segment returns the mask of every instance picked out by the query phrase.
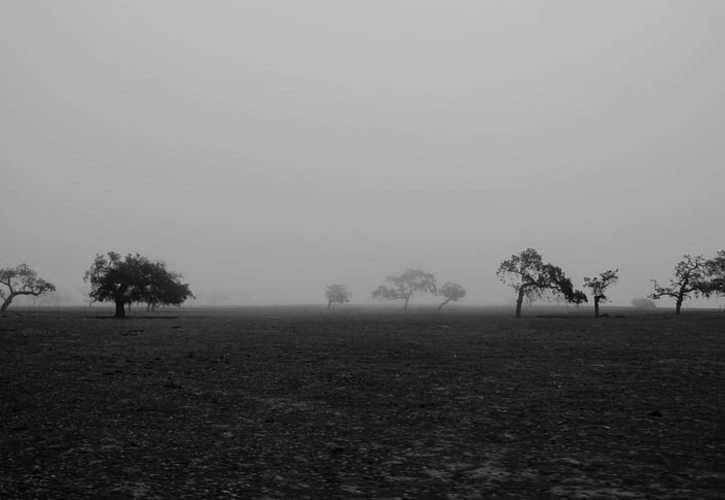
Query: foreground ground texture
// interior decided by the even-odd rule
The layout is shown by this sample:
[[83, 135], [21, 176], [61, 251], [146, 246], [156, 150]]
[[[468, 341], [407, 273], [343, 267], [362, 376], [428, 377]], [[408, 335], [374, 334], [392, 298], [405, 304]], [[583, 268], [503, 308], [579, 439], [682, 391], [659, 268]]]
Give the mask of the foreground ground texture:
[[453, 308], [442, 312], [275, 310], [163, 312], [117, 320], [89, 316], [84, 311], [11, 313], [0, 320], [0, 498], [441, 498], [721, 498], [725, 489], [725, 313], [693, 313], [678, 317], [660, 314], [595, 319], [579, 315], [512, 318], [508, 315]]

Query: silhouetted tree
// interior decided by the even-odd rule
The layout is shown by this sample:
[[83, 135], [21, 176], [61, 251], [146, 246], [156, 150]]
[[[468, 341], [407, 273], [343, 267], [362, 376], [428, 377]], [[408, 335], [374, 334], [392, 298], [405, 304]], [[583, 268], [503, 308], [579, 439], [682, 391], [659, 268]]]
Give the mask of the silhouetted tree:
[[350, 302], [351, 298], [349, 292], [344, 284], [333, 284], [328, 286], [325, 290], [325, 295], [328, 300], [328, 304], [327, 309], [330, 309], [334, 303], [341, 304]]
[[138, 254], [128, 254], [123, 260], [117, 252], [108, 252], [107, 256], [100, 254], [96, 255], [93, 265], [84, 275], [84, 281], [91, 283], [91, 290], [89, 296], [95, 301], [103, 302], [107, 301], [115, 303], [115, 317], [120, 318], [125, 317], [125, 306], [134, 302], [144, 302], [150, 305], [165, 304], [179, 305], [188, 298], [193, 297], [188, 285], [180, 282], [182, 275], [167, 271], [164, 262], [153, 262]]
[[579, 304], [587, 301], [586, 295], [579, 290], [575, 290], [570, 279], [566, 277], [561, 268], [548, 263], [544, 263], [540, 254], [535, 249], [529, 248], [501, 263], [496, 273], [501, 282], [512, 287], [517, 292], [516, 311], [515, 316], [520, 318], [522, 304], [525, 297], [531, 300], [541, 297], [546, 293], [563, 297], [567, 302]]
[[16, 267], [0, 269], [0, 283], [6, 287], [7, 291], [0, 289], [0, 297], [3, 301], [0, 307], [0, 312], [4, 312], [10, 305], [15, 297], [22, 295], [26, 295], [36, 297], [42, 294], [55, 291], [55, 286], [51, 283], [39, 278], [36, 272], [26, 264], [21, 264]]
[[704, 287], [704, 292], [707, 296], [716, 295], [725, 295], [725, 250], [720, 250], [713, 259], [708, 259], [706, 262], [707, 279]]
[[372, 294], [372, 298], [380, 298], [388, 300], [395, 300], [400, 299], [404, 300], [404, 309], [407, 310], [410, 298], [417, 292], [436, 294], [436, 281], [434, 275], [421, 270], [409, 269], [399, 276], [388, 276], [386, 279], [390, 286], [384, 285], [380, 285]]
[[707, 272], [706, 261], [702, 255], [696, 256], [684, 255], [682, 260], [675, 265], [673, 278], [671, 278], [669, 286], [662, 286], [656, 280], [652, 280], [654, 291], [648, 297], [656, 300], [662, 297], [667, 296], [674, 298], [676, 302], [676, 307], [675, 312], [678, 316], [681, 312], [681, 308], [683, 301], [691, 296], [695, 297], [707, 294]]
[[149, 281], [143, 290], [140, 301], [147, 303], [147, 310], [154, 310], [160, 305], [179, 305], [184, 302], [187, 298], [194, 298], [190, 290], [188, 284], [182, 283], [182, 277], [179, 273], [168, 271], [164, 263], [160, 262], [151, 262]]
[[447, 282], [438, 290], [438, 294], [446, 298], [439, 306], [439, 310], [443, 308], [444, 306], [450, 302], [455, 302], [465, 297], [466, 293], [465, 288], [460, 285], [455, 283]]
[[618, 269], [613, 270], [608, 270], [599, 274], [599, 276], [593, 278], [585, 277], [583, 286], [591, 289], [594, 300], [595, 317], [599, 317], [599, 304], [608, 300], [604, 292], [610, 286], [614, 284], [618, 281]]

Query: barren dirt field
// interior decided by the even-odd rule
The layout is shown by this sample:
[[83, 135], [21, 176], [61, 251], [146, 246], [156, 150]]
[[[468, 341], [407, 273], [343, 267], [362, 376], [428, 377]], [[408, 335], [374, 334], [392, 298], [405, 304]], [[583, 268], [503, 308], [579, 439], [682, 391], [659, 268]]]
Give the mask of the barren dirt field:
[[639, 314], [632, 309], [596, 320], [583, 314], [511, 317], [512, 311], [452, 308], [442, 311], [267, 309], [134, 312], [125, 321], [102, 317], [111, 310], [10, 311], [0, 322], [0, 498], [532, 498], [723, 498], [725, 485], [725, 314], [719, 312]]

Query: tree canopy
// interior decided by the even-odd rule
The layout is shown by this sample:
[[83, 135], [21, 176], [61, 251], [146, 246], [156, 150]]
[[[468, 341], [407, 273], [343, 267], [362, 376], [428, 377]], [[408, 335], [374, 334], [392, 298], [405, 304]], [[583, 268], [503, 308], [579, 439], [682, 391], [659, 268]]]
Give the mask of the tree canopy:
[[167, 270], [164, 262], [154, 262], [138, 254], [129, 254], [123, 259], [117, 252], [108, 252], [105, 256], [101, 254], [96, 255], [93, 265], [85, 274], [84, 281], [91, 283], [91, 291], [89, 295], [94, 301], [102, 302], [106, 301], [116, 303], [115, 317], [125, 317], [125, 305], [137, 302], [142, 302], [154, 307], [160, 304], [179, 305], [188, 298], [193, 297], [188, 285], [181, 282], [181, 275]]
[[725, 250], [720, 250], [713, 259], [707, 259], [706, 264], [707, 280], [704, 287], [704, 292], [707, 296], [716, 295], [725, 295]]
[[408, 269], [399, 276], [389, 276], [385, 279], [388, 285], [380, 285], [372, 294], [372, 298], [379, 298], [387, 300], [404, 300], [404, 309], [408, 310], [409, 300], [417, 292], [436, 294], [436, 280], [433, 274], [416, 269]]
[[521, 309], [524, 297], [532, 300], [542, 297], [546, 294], [561, 296], [568, 302], [578, 304], [587, 301], [586, 295], [579, 290], [575, 290], [571, 281], [560, 268], [549, 263], [544, 263], [540, 254], [534, 248], [528, 248], [501, 263], [496, 273], [501, 282], [514, 288], [517, 295], [516, 310], [516, 317], [521, 316]]
[[707, 295], [709, 288], [707, 277], [708, 271], [707, 266], [707, 262], [702, 255], [694, 256], [688, 255], [684, 255], [681, 261], [677, 263], [674, 269], [674, 275], [670, 280], [669, 285], [660, 285], [656, 280], [652, 280], [654, 291], [648, 296], [656, 300], [666, 296], [674, 298], [676, 302], [675, 311], [675, 315], [680, 315], [683, 301], [691, 297], [697, 297], [703, 295]]
[[37, 296], [49, 292], [55, 291], [55, 286], [51, 283], [39, 277], [36, 271], [26, 264], [21, 264], [13, 268], [6, 268], [0, 269], [0, 284], [5, 286], [7, 290], [0, 289], [0, 297], [3, 301], [0, 307], [0, 312], [4, 312], [10, 305], [15, 297], [22, 295]]
[[441, 309], [447, 304], [451, 302], [455, 302], [465, 297], [466, 293], [466, 289], [458, 283], [447, 282], [438, 290], [438, 294], [446, 298], [439, 306], [439, 309]]
[[599, 317], [599, 304], [608, 300], [605, 294], [606, 289], [618, 281], [618, 269], [613, 270], [608, 270], [593, 278], [585, 277], [583, 286], [591, 290], [594, 301], [595, 317]]
[[326, 287], [324, 294], [328, 300], [328, 304], [327, 308], [330, 309], [334, 303], [341, 304], [350, 302], [350, 293], [347, 289], [346, 285], [342, 284], [333, 284]]

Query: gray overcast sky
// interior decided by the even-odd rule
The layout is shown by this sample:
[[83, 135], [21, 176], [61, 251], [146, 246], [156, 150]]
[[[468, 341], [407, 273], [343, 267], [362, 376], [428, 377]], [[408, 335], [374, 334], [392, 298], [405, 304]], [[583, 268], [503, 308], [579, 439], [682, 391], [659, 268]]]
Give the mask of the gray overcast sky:
[[97, 252], [140, 252], [181, 272], [201, 299], [224, 292], [234, 303], [305, 303], [322, 301], [322, 288], [332, 282], [348, 283], [356, 302], [366, 302], [383, 277], [415, 266], [434, 273], [440, 282], [457, 281], [470, 290], [466, 303], [496, 304], [512, 300], [512, 291], [498, 282], [494, 272], [502, 260], [531, 245], [581, 285], [582, 278], [618, 266], [622, 278], [610, 295], [621, 305], [650, 292], [650, 278], [669, 279], [673, 265], [685, 253], [712, 255], [725, 247], [725, 208], [725, 1], [415, 1], [199, 2], [177, 1], [100, 2], [96, 1], [33, 2], [5, 0], [0, 7], [0, 267], [27, 262], [60, 288], [80, 296], [82, 276]]

